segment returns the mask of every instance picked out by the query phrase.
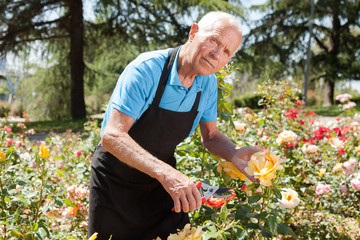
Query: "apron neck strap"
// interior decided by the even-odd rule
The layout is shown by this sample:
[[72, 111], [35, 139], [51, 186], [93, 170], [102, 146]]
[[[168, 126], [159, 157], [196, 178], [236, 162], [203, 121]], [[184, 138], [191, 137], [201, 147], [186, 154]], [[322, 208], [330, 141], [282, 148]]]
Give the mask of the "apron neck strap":
[[169, 55], [165, 63], [157, 90], [152, 104], [155, 106], [159, 106], [160, 101], [162, 96], [169, 77], [177, 52], [179, 48], [178, 46], [170, 51]]

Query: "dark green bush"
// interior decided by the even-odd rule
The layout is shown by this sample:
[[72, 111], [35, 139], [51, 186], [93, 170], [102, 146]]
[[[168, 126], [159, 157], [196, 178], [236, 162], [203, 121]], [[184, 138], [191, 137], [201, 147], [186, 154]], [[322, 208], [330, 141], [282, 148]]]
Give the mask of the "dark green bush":
[[8, 105], [2, 104], [0, 102], [0, 116], [1, 118], [6, 117], [7, 117], [10, 111], [10, 109]]
[[259, 106], [258, 103], [262, 98], [263, 97], [259, 94], [246, 94], [238, 98], [234, 98], [233, 101], [234, 108], [235, 107], [239, 108], [244, 107], [248, 107], [252, 109], [259, 109], [263, 107], [261, 106]]

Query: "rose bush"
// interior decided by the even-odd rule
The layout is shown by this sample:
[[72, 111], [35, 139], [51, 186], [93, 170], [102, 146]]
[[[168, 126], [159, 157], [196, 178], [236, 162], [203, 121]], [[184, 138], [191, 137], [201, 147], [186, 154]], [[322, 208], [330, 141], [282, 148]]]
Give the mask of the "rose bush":
[[[232, 188], [233, 192], [232, 196], [226, 200], [212, 199], [204, 204], [202, 208], [190, 214], [191, 225], [170, 236], [174, 239], [231, 239], [269, 239], [273, 238], [326, 239], [359, 239], [360, 199], [360, 140], [359, 115], [354, 115], [354, 109], [346, 109], [336, 122], [323, 124], [312, 111], [307, 111], [303, 103], [299, 98], [299, 89], [294, 83], [287, 81], [265, 83], [257, 88], [263, 98], [259, 103], [263, 105], [263, 110], [256, 112], [250, 108], [234, 109], [225, 100], [231, 92], [231, 87], [225, 80], [231, 70], [230, 65], [219, 73], [219, 128], [239, 146], [255, 146], [265, 150], [254, 155], [247, 169], [248, 174], [256, 176], [261, 183], [252, 183], [230, 163], [211, 155], [202, 145], [199, 130], [178, 146], [176, 153], [179, 169], [191, 177], [194, 182], [203, 181], [209, 184]], [[86, 125], [86, 133], [80, 135], [70, 132], [60, 135], [53, 134], [43, 142], [30, 142], [25, 136], [32, 133], [24, 123], [13, 125], [4, 121], [0, 126], [0, 220], [0, 236], [4, 239], [86, 239], [87, 224], [88, 192], [91, 159], [94, 146], [100, 141], [98, 125], [91, 121]], [[343, 222], [354, 220], [352, 225], [344, 226]], [[346, 96], [342, 100], [346, 104], [350, 97]]]

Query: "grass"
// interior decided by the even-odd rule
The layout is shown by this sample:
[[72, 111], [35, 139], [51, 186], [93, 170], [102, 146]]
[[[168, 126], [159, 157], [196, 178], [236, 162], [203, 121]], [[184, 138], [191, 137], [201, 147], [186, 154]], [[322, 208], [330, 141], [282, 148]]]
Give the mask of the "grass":
[[310, 111], [312, 111], [321, 116], [338, 116], [342, 113], [342, 109], [341, 111], [338, 106], [334, 105], [332, 106], [327, 107], [315, 106], [307, 107], [306, 109]]
[[[83, 118], [85, 119], [71, 120], [72, 119], [66, 120], [59, 120], [39, 121], [29, 122], [27, 125], [28, 129], [34, 129], [37, 133], [54, 132], [65, 132], [66, 130], [79, 131], [84, 130], [84, 125], [90, 118]], [[343, 111], [336, 105], [328, 107], [314, 106], [306, 107], [306, 111], [314, 111], [317, 115], [322, 116], [339, 116]], [[98, 122], [98, 126], [101, 126], [102, 119], [96, 119]], [[356, 106], [357, 112], [360, 112], [360, 106]], [[13, 126], [16, 126], [17, 122], [13, 122]], [[16, 132], [17, 130], [16, 128], [12, 129]]]
[[[91, 119], [85, 118], [84, 119], [70, 120], [58, 120], [40, 121], [36, 121], [27, 123], [27, 128], [30, 129], [34, 129], [36, 133], [57, 132], [65, 132], [66, 130], [79, 131], [84, 130], [84, 124], [90, 120]], [[15, 128], [18, 122], [13, 122], [13, 127], [14, 125], [13, 131], [16, 132], [20, 130], [21, 129]], [[101, 126], [102, 119], [96, 119], [94, 120], [98, 121], [98, 126]]]

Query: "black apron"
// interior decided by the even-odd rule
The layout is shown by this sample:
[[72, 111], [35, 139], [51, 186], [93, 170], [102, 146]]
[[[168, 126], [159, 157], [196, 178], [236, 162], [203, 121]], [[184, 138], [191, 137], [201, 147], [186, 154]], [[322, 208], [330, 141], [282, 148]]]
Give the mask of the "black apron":
[[[97, 146], [93, 156], [90, 187], [90, 204], [89, 215], [88, 238], [95, 232], [99, 234], [97, 240], [108, 240], [111, 234], [113, 240], [151, 240], [159, 237], [163, 240], [167, 239], [170, 233], [176, 233], [178, 229], [182, 229], [189, 221], [188, 214], [183, 212], [177, 213], [171, 210], [174, 206], [172, 198], [157, 180], [127, 165], [119, 160], [100, 146]], [[190, 132], [194, 121], [197, 115], [201, 92], [198, 92], [191, 111], [187, 112], [176, 112], [160, 108], [159, 104], [167, 82], [178, 48], [171, 51], [166, 61], [155, 96], [153, 102], [129, 131], [129, 135], [141, 146], [157, 158], [176, 168], [176, 161], [174, 154], [176, 146], [186, 138]]]

